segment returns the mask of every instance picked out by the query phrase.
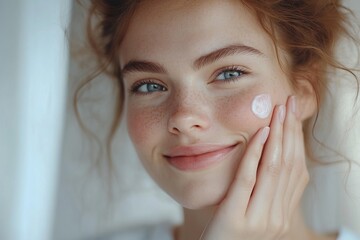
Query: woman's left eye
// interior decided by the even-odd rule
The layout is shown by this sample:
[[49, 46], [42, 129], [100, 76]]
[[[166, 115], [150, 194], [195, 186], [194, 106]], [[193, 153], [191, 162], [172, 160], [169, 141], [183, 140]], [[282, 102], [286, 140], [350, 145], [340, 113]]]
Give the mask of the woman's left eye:
[[228, 69], [230, 70], [225, 70], [221, 72], [221, 73], [217, 75], [216, 80], [231, 80], [236, 79], [240, 77], [244, 74], [244, 71], [233, 69]]

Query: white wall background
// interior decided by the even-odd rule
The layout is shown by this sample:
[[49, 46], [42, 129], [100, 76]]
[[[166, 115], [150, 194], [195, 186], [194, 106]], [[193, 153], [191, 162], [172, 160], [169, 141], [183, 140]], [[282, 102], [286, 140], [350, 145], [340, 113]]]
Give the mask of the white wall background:
[[9, 240], [50, 240], [53, 227], [55, 197], [58, 175], [58, 169], [63, 131], [63, 125], [67, 79], [68, 50], [64, 31], [67, 26], [70, 9], [70, 0], [18, 0], [6, 1], [0, 0], [0, 28], [1, 32], [0, 45], [0, 239]]
[[[70, 44], [72, 53], [69, 58], [66, 40], [64, 34], [73, 2], [69, 0], [14, 0], [10, 1], [0, 0], [0, 189], [0, 239], [9, 240], [65, 240], [92, 239], [140, 224], [147, 224], [162, 221], [180, 222], [181, 218], [179, 208], [164, 194], [155, 185], [145, 173], [138, 162], [123, 125], [115, 137], [114, 158], [118, 176], [114, 184], [112, 199], [108, 197], [106, 177], [106, 170], [98, 172], [94, 160], [97, 147], [81, 132], [73, 114], [72, 97], [76, 84], [86, 76], [86, 71], [91, 65], [91, 61], [83, 57], [83, 14], [78, 6], [74, 8], [71, 24], [71, 39]], [[320, 231], [332, 231], [344, 224], [351, 226], [360, 232], [360, 207], [356, 196], [360, 196], [360, 192], [355, 192], [350, 199], [344, 194], [341, 180], [345, 171], [322, 169], [312, 170], [315, 184], [321, 187], [320, 195], [309, 188], [304, 204], [308, 206], [307, 217], [312, 226]], [[93, 85], [88, 94], [82, 98], [81, 107], [90, 109], [90, 113], [83, 112], [84, 121], [96, 130], [100, 138], [104, 137], [107, 118], [111, 113], [112, 99], [107, 97], [113, 92], [108, 80], [99, 78]], [[342, 145], [353, 144], [353, 151], [346, 155], [359, 157], [359, 138], [357, 142], [342, 141]], [[359, 174], [350, 176], [349, 181], [351, 189], [359, 189]], [[346, 0], [348, 6], [360, 14], [360, 2], [356, 0]], [[343, 105], [337, 104], [333, 113], [344, 110]], [[351, 132], [351, 138], [360, 137], [360, 132]], [[328, 213], [327, 209], [335, 210]]]

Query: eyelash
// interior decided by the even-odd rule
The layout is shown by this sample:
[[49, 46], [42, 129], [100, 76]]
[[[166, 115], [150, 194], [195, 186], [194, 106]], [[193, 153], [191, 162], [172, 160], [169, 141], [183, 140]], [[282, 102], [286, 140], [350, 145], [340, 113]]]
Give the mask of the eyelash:
[[157, 82], [150, 79], [143, 79], [145, 80], [141, 80], [135, 83], [131, 86], [130, 91], [131, 93], [136, 94], [145, 95], [153, 93], [151, 92], [140, 92], [138, 91], [140, 87], [144, 85], [145, 84], [156, 84], [161, 86], [166, 89], [166, 87], [165, 87], [161, 84], [160, 84]]
[[[226, 83], [230, 83], [238, 80], [244, 76], [244, 75], [249, 74], [249, 71], [244, 69], [243, 67], [235, 66], [229, 66], [224, 68], [223, 68], [219, 70], [215, 73], [215, 80], [213, 81], [218, 81]], [[219, 75], [227, 71], [238, 71], [240, 74], [240, 76], [236, 77], [228, 78], [230, 79], [218, 80], [216, 79]]]
[[[215, 80], [212, 81], [215, 81], [227, 83], [235, 82], [236, 81], [243, 77], [243, 75], [249, 74], [249, 72], [243, 68], [238, 66], [229, 66], [216, 71], [215, 76]], [[130, 92], [134, 94], [138, 94], [145, 95], [153, 93], [154, 92], [138, 92], [139, 88], [145, 84], [156, 84], [161, 86], [166, 89], [164, 86], [150, 79], [145, 79], [137, 82], [131, 86], [130, 91]], [[240, 74], [240, 76], [222, 80], [218, 80], [216, 79], [218, 76], [227, 71], [238, 71]]]

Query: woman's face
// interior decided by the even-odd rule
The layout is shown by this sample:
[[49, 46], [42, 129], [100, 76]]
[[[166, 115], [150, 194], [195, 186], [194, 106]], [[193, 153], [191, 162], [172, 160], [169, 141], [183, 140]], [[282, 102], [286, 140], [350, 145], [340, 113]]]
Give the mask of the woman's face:
[[126, 107], [128, 130], [139, 157], [148, 172], [161, 188], [186, 208], [197, 209], [219, 203], [226, 193], [240, 162], [247, 141], [261, 128], [269, 124], [271, 119], [271, 113], [260, 118], [252, 111], [252, 103], [257, 95], [267, 94], [271, 97], [272, 107], [279, 104], [285, 104], [287, 98], [292, 92], [287, 76], [280, 68], [272, 41], [259, 24], [255, 16], [238, 0], [184, 1], [145, 1], [136, 10], [121, 46], [120, 59], [126, 93]]

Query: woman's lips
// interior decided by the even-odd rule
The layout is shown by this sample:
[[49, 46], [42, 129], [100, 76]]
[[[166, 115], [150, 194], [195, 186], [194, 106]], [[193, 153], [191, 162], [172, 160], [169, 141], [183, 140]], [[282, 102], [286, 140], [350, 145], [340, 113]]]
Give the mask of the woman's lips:
[[164, 155], [167, 159], [170, 164], [176, 168], [180, 170], [185, 171], [199, 170], [207, 168], [214, 164], [219, 162], [225, 160], [227, 155], [236, 147], [236, 143], [235, 145], [206, 145], [186, 146], [182, 146], [174, 148], [169, 154]]

